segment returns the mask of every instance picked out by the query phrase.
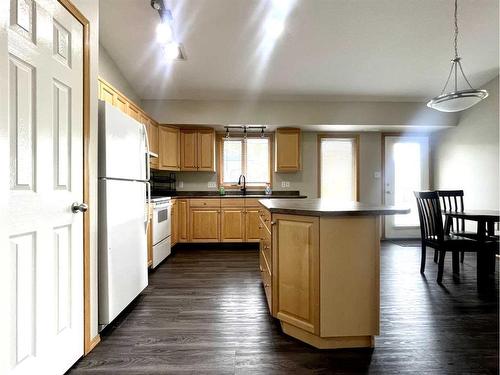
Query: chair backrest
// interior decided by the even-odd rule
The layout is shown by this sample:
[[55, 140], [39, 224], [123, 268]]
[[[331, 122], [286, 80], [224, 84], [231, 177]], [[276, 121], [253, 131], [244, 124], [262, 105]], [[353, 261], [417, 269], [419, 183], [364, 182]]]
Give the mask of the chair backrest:
[[[464, 194], [463, 190], [438, 190], [437, 192], [440, 198], [441, 206], [444, 211], [464, 212], [464, 205], [463, 198]], [[453, 218], [451, 220], [451, 231], [457, 232], [458, 231], [465, 231], [465, 219]]]
[[434, 191], [427, 191], [423, 192], [414, 192], [417, 202], [421, 232], [422, 239], [428, 239], [440, 242], [443, 241], [444, 236], [443, 223], [438, 193]]

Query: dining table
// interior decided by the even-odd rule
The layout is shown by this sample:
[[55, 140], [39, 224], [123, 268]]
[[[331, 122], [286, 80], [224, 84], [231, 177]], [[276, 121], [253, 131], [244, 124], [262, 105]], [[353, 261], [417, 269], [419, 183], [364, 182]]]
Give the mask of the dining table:
[[466, 210], [462, 211], [443, 211], [445, 218], [445, 233], [449, 233], [452, 223], [452, 219], [463, 219], [469, 221], [477, 222], [477, 227], [475, 240], [483, 243], [482, 249], [477, 254], [477, 279], [478, 285], [483, 285], [489, 280], [489, 275], [495, 271], [495, 256], [498, 251], [498, 236], [495, 236], [495, 223], [500, 222], [500, 210]]

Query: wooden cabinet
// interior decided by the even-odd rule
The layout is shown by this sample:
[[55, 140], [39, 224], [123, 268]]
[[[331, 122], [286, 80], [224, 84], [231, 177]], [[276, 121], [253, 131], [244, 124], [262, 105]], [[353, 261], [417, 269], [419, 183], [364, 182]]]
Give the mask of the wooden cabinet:
[[117, 94], [115, 97], [115, 100], [114, 105], [124, 113], [128, 114], [128, 102], [126, 98], [121, 95]]
[[99, 81], [99, 99], [104, 101], [112, 105], [115, 105], [115, 99], [114, 99], [116, 95], [113, 89], [108, 86], [101, 81]]
[[149, 122], [149, 118], [148, 118], [140, 113], [142, 112], [137, 107], [130, 103], [127, 103], [127, 112], [129, 116], [145, 125], [147, 129]]
[[259, 221], [259, 208], [255, 207], [245, 208], [245, 242], [259, 242], [260, 238]]
[[179, 228], [178, 221], [178, 215], [177, 200], [173, 199], [172, 201], [171, 212], [171, 247], [175, 246], [178, 242], [178, 226]]
[[298, 172], [301, 168], [301, 133], [300, 129], [294, 128], [280, 128], [276, 130], [275, 139], [275, 172]]
[[179, 128], [161, 125], [158, 128], [158, 152], [159, 156], [158, 161], [158, 169], [163, 170], [178, 171], [180, 168], [180, 132]]
[[202, 130], [198, 130], [197, 149], [197, 171], [204, 171], [215, 172], [215, 131], [212, 129], [204, 129]]
[[177, 218], [178, 226], [178, 242], [189, 242], [189, 200], [183, 199], [181, 200], [177, 200], [177, 210], [178, 220]]
[[180, 161], [181, 162], [180, 169], [184, 171], [197, 171], [198, 169], [197, 156], [198, 146], [198, 131], [193, 129], [183, 129], [180, 134], [181, 144], [180, 148], [181, 152]]
[[215, 172], [215, 133], [214, 129], [181, 129], [180, 134], [180, 170], [185, 171], [208, 171]]
[[292, 215], [273, 215], [273, 248], [273, 262], [275, 289], [278, 296], [276, 303], [275, 316], [282, 321], [311, 333], [318, 334], [319, 330], [319, 217]]
[[[147, 132], [149, 143], [150, 151], [155, 154], [159, 154], [158, 139], [158, 124], [136, 105], [103, 79], [99, 78], [98, 80], [99, 86], [99, 98], [116, 107], [145, 126]], [[154, 169], [158, 169], [158, 158], [151, 158], [150, 167]]]
[[219, 237], [220, 219], [220, 208], [212, 208], [190, 207], [189, 224], [190, 222], [190, 242], [219, 242], [220, 236]]
[[242, 206], [238, 207], [225, 207], [221, 208], [221, 242], [243, 242], [245, 239], [245, 208]]

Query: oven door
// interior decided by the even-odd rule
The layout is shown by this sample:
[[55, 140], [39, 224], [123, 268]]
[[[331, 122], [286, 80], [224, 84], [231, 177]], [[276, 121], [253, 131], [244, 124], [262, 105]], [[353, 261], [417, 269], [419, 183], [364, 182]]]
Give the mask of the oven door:
[[153, 229], [153, 245], [155, 245], [166, 238], [170, 236], [171, 232], [171, 203], [162, 203], [154, 206], [153, 215]]

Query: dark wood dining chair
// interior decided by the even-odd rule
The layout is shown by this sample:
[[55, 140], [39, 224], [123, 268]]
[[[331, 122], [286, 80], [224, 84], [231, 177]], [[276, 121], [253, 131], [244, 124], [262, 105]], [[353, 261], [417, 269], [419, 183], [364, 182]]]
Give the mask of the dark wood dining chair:
[[480, 248], [478, 241], [471, 239], [450, 234], [445, 234], [439, 197], [437, 191], [427, 191], [423, 192], [414, 192], [417, 202], [421, 233], [421, 244], [422, 248], [420, 272], [424, 273], [425, 269], [426, 255], [426, 248], [430, 247], [439, 252], [437, 282], [441, 284], [444, 270], [444, 263], [446, 252], [452, 252], [453, 260], [453, 273], [458, 275], [458, 256], [461, 251], [477, 252]]
[[[464, 212], [464, 190], [436, 190], [439, 196], [442, 209], [445, 211]], [[459, 236], [473, 239], [477, 239], [477, 233], [473, 232], [467, 232], [465, 229], [465, 220], [458, 218], [450, 218], [450, 227], [448, 228], [452, 234]], [[462, 264], [464, 260], [464, 256], [465, 252], [462, 250], [460, 260]], [[437, 262], [438, 254], [436, 249], [434, 256], [434, 261]]]

